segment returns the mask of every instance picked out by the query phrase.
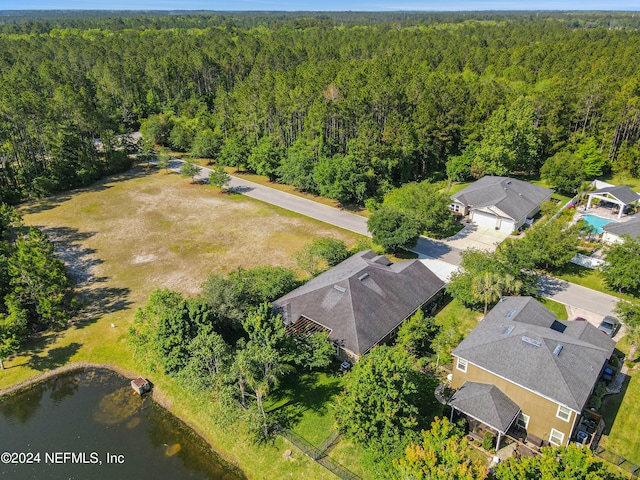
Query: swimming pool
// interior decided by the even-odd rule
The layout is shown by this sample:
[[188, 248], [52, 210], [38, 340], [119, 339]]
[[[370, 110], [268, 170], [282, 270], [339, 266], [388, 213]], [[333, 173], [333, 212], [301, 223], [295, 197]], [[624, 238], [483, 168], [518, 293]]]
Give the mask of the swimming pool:
[[587, 224], [594, 227], [597, 234], [602, 234], [603, 232], [602, 228], [603, 226], [616, 221], [614, 220], [604, 218], [591, 214], [583, 214], [581, 217]]

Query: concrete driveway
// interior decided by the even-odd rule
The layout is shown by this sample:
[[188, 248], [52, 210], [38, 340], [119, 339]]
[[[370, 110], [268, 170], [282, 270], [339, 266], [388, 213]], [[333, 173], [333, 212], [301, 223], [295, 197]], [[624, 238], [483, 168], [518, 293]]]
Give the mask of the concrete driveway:
[[441, 260], [457, 266], [461, 261], [460, 253], [469, 248], [474, 248], [479, 250], [494, 251], [499, 244], [510, 235], [503, 232], [471, 224], [466, 224], [460, 232], [453, 236], [443, 240], [436, 240], [425, 237], [420, 237], [417, 244], [412, 250], [422, 258], [427, 257]]
[[469, 248], [473, 248], [481, 250], [494, 251], [499, 244], [507, 238], [510, 234], [497, 230], [484, 227], [480, 227], [474, 224], [466, 224], [462, 230], [455, 235], [444, 240], [445, 243], [459, 250], [465, 250]]

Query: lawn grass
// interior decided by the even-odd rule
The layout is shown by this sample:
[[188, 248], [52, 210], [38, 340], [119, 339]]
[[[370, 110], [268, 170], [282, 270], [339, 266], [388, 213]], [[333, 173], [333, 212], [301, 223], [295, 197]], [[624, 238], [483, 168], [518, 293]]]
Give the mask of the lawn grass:
[[612, 174], [599, 178], [599, 180], [618, 186], [622, 185], [627, 186], [636, 191], [640, 190], [640, 178], [635, 178], [625, 173], [619, 173], [615, 174]]
[[336, 397], [342, 390], [344, 386], [344, 378], [336, 373], [316, 372], [290, 374], [269, 398], [266, 408], [280, 419], [280, 423], [305, 439], [316, 447], [324, 448], [324, 440], [335, 431], [334, 408], [334, 402]]
[[22, 207], [25, 225], [39, 225], [54, 239], [60, 256], [66, 263], [77, 285], [77, 292], [85, 306], [76, 323], [64, 331], [47, 333], [31, 340], [20, 354], [4, 362], [7, 368], [0, 376], [0, 389], [34, 378], [46, 371], [74, 362], [109, 364], [150, 378], [172, 413], [177, 414], [198, 430], [225, 458], [234, 462], [251, 478], [332, 478], [331, 474], [293, 449], [294, 462], [283, 458], [281, 454], [292, 446], [280, 439], [267, 446], [251, 445], [241, 424], [227, 425], [218, 422], [209, 400], [190, 395], [171, 378], [145, 370], [132, 355], [127, 343], [127, 331], [137, 307], [142, 306], [154, 288], [170, 288], [188, 295], [194, 294], [210, 272], [223, 273], [241, 266], [245, 268], [268, 264], [295, 268], [294, 252], [316, 238], [329, 236], [343, 240], [350, 247], [363, 237], [239, 195], [225, 195], [208, 186], [193, 184], [175, 174], [135, 168], [125, 174], [113, 177], [85, 189], [67, 193]]
[[463, 335], [465, 337], [475, 328], [483, 316], [482, 312], [477, 312], [466, 307], [456, 299], [452, 299], [435, 317], [435, 323], [438, 325], [443, 325], [449, 317], [455, 317], [460, 323], [460, 331]]
[[[535, 185], [546, 188], [553, 188], [548, 182], [542, 179], [538, 176], [530, 176], [522, 179], [527, 181]], [[570, 201], [572, 197], [553, 191], [555, 192], [551, 195], [552, 200], [557, 200], [561, 207]]]
[[634, 298], [630, 295], [623, 293], [611, 288], [606, 282], [600, 270], [596, 270], [569, 263], [560, 270], [555, 271], [552, 275], [557, 278], [598, 291], [624, 299], [630, 300]]
[[449, 195], [453, 195], [457, 193], [473, 183], [474, 182], [453, 182], [450, 186], [449, 191], [447, 192]]
[[547, 298], [542, 297], [537, 299], [540, 303], [544, 305], [545, 307], [553, 312], [558, 320], [568, 320], [568, 312], [566, 306], [560, 303]]
[[[637, 362], [633, 362], [633, 366], [626, 374], [630, 377], [624, 382], [622, 391], [618, 394], [605, 396], [601, 410], [605, 424], [604, 434], [600, 442], [601, 446], [619, 455], [636, 464], [640, 464], [640, 416], [637, 411], [640, 404], [640, 372]], [[630, 344], [625, 336], [617, 345], [617, 349], [628, 356]]]

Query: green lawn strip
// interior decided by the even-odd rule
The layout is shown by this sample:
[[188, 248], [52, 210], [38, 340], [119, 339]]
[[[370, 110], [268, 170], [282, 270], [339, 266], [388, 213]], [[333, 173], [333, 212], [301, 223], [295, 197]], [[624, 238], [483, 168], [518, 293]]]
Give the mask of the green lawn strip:
[[558, 320], [568, 320], [568, 314], [567, 309], [565, 305], [547, 298], [542, 297], [537, 299], [547, 308], [553, 312]]
[[624, 299], [631, 300], [635, 297], [624, 293], [621, 293], [614, 289], [608, 286], [601, 272], [598, 270], [591, 269], [570, 263], [560, 270], [554, 272], [553, 277], [604, 293]]
[[449, 195], [453, 195], [457, 193], [473, 183], [474, 182], [453, 182], [450, 187], [448, 193]]
[[351, 471], [362, 478], [369, 478], [369, 474], [363, 466], [365, 463], [365, 453], [363, 448], [349, 439], [344, 437], [340, 437], [340, 441], [334, 445], [329, 452], [330, 457], [335, 461], [342, 465], [347, 467]]
[[616, 174], [604, 176], [598, 179], [600, 180], [618, 186], [622, 185], [627, 186], [636, 191], [640, 190], [640, 178], [634, 178], [627, 174], [621, 173], [620, 174]]
[[490, 463], [490, 460], [485, 453], [480, 450], [476, 448], [471, 448], [470, 451], [469, 458], [472, 463], [486, 467], [488, 467]]
[[[196, 426], [212, 443], [215, 449], [238, 461], [240, 468], [251, 478], [308, 478], [329, 479], [334, 478], [332, 474], [308, 457], [281, 437], [276, 437], [274, 441], [257, 445], [247, 433], [246, 425], [240, 421], [229, 423], [220, 420], [221, 414], [215, 405], [215, 401], [204, 394], [200, 395], [189, 392], [172, 379], [162, 378], [163, 392], [170, 399], [172, 412], [183, 418], [188, 419], [191, 424]], [[284, 454], [286, 450], [292, 450], [291, 461]]]
[[[640, 404], [640, 376], [637, 365], [633, 363], [635, 367], [627, 372], [628, 378], [623, 385], [622, 391], [618, 394], [605, 396], [600, 411], [605, 422], [605, 432], [599, 444], [606, 449], [640, 466], [640, 416], [637, 411]], [[617, 344], [616, 349], [628, 356], [630, 345], [627, 338], [623, 337]]]
[[[291, 185], [273, 182], [266, 177], [245, 171], [239, 172], [233, 167], [225, 167], [225, 171], [229, 174], [245, 180], [294, 195], [303, 198], [332, 207], [347, 211], [367, 218], [371, 215], [367, 209], [359, 205], [351, 204], [342, 204], [336, 200], [302, 191]], [[202, 166], [211, 167], [201, 162]]]

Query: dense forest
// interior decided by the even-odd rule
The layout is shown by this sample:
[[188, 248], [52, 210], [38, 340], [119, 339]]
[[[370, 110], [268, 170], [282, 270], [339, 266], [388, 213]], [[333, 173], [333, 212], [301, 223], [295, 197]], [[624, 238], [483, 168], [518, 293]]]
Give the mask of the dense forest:
[[[34, 22], [3, 20], [0, 30], [0, 201], [12, 202], [89, 183], [100, 176], [129, 166], [117, 134], [140, 130], [157, 145], [206, 157], [346, 202], [364, 203], [368, 199], [378, 199], [395, 187], [414, 180], [464, 179], [489, 174], [537, 173], [548, 158], [580, 157], [588, 176], [595, 177], [611, 169], [640, 175], [640, 34], [632, 14], [581, 14], [476, 14], [408, 14], [276, 15], [191, 15], [80, 17], [53, 16]], [[98, 153], [93, 138], [101, 138], [105, 148]]]

